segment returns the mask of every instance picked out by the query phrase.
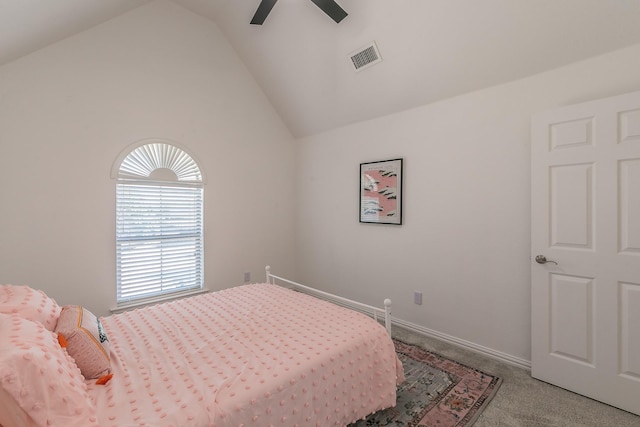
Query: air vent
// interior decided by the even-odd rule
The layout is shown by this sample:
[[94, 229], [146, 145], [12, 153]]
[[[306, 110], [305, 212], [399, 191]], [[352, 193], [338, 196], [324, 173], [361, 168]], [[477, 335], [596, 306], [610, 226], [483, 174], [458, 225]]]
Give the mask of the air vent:
[[355, 51], [350, 54], [350, 58], [354, 66], [356, 71], [361, 71], [374, 65], [382, 61], [381, 57], [375, 42], [371, 42], [370, 44], [362, 48]]

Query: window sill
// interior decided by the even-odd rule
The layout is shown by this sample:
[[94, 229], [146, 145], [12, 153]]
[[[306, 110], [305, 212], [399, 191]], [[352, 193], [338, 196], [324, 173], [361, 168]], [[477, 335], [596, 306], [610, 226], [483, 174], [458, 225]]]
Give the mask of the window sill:
[[136, 308], [140, 308], [145, 306], [154, 305], [159, 303], [166, 302], [196, 295], [210, 292], [209, 289], [204, 288], [202, 289], [192, 290], [163, 296], [138, 300], [128, 303], [124, 303], [110, 309], [111, 314], [116, 314]]

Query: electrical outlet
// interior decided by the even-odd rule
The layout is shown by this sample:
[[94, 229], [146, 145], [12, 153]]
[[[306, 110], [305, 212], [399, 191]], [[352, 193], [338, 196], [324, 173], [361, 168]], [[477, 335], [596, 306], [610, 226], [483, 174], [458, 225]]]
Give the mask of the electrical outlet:
[[246, 283], [250, 283], [251, 281], [251, 273], [249, 272], [245, 272], [244, 275], [244, 282]]
[[414, 304], [418, 305], [422, 305], [422, 292], [416, 291], [414, 291]]

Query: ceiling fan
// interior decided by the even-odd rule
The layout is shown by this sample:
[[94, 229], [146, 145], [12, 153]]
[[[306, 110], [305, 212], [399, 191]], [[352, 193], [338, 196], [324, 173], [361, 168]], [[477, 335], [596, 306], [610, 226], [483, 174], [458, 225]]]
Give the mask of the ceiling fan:
[[[315, 4], [337, 23], [338, 23], [348, 15], [334, 0], [310, 0]], [[250, 23], [256, 25], [262, 25], [277, 1], [278, 0], [262, 0]]]

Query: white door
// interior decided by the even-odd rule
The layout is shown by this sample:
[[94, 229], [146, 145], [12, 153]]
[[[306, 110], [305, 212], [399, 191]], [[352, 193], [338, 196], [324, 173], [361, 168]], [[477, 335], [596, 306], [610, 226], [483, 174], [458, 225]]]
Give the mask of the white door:
[[[532, 373], [534, 377], [640, 415], [640, 91], [629, 94], [557, 109], [533, 116], [532, 129]], [[537, 255], [545, 257], [548, 261], [535, 262]]]

